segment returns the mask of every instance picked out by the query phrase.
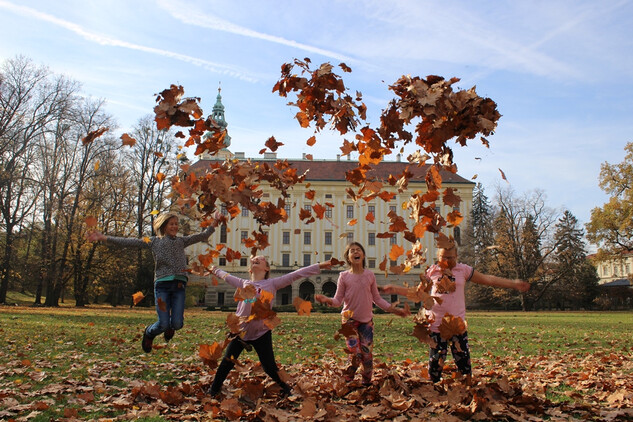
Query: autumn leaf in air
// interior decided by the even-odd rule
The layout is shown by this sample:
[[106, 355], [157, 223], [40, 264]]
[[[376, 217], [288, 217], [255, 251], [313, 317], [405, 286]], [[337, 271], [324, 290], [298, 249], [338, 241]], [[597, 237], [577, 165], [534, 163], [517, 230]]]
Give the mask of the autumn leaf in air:
[[145, 297], [143, 293], [140, 290], [132, 295], [133, 300], [133, 304], [136, 305], [141, 302], [144, 298]]
[[199, 351], [198, 356], [202, 359], [203, 363], [212, 368], [214, 368], [217, 366], [217, 362], [222, 356], [223, 348], [215, 341], [212, 345], [204, 344], [199, 344]]
[[349, 221], [348, 221], [347, 225], [352, 226], [356, 225], [358, 222], [358, 220], [357, 219], [353, 219]]
[[87, 216], [84, 221], [87, 227], [90, 228], [95, 227], [97, 224], [97, 219], [93, 216]]
[[316, 142], [316, 138], [317, 137], [313, 136], [309, 138], [306, 143], [307, 143], [308, 146], [313, 146]]
[[126, 133], [124, 133], [121, 137], [123, 147], [124, 146], [128, 145], [126, 146], [132, 147], [136, 144], [137, 140]]
[[389, 257], [392, 261], [396, 261], [400, 256], [404, 254], [404, 249], [400, 246], [396, 244], [393, 244], [391, 250], [389, 254]]
[[166, 177], [163, 173], [160, 172], [156, 174], [156, 180], [160, 183], [162, 183]]
[[465, 321], [461, 318], [450, 314], [446, 314], [443, 318], [438, 328], [440, 333], [441, 338], [444, 340], [449, 340], [454, 336], [463, 334], [467, 329]]
[[445, 274], [443, 274], [441, 279], [440, 280], [437, 284], [436, 288], [436, 292], [439, 294], [445, 294], [454, 292], [456, 289], [456, 285], [455, 281]]
[[265, 142], [265, 146], [267, 147], [273, 152], [277, 151], [277, 150], [279, 147], [284, 145], [283, 143], [279, 142], [277, 142], [275, 138], [272, 136]]
[[241, 332], [242, 330], [241, 325], [241, 321], [240, 317], [233, 313], [229, 313], [227, 316], [226, 321], [227, 326], [232, 334], [237, 334]]
[[356, 331], [351, 323], [346, 323], [341, 325], [341, 326], [337, 332], [334, 336], [334, 339], [337, 340], [342, 336], [346, 338], [358, 335]]
[[312, 305], [310, 301], [304, 300], [298, 296], [293, 300], [293, 304], [299, 316], [300, 315], [310, 315], [312, 309]]
[[498, 169], [501, 175], [502, 179], [509, 183], [509, 181], [507, 179], [505, 174], [502, 169], [498, 168], [500, 169]]
[[256, 294], [256, 289], [254, 285], [250, 284], [249, 284], [242, 288], [237, 288], [234, 294], [234, 300], [237, 302], [245, 300], [249, 300], [255, 298]]
[[368, 212], [365, 217], [365, 220], [371, 223], [374, 223], [375, 219], [375, 217], [374, 213], [370, 212]]
[[85, 146], [91, 143], [96, 139], [103, 135], [105, 132], [109, 130], [107, 127], [103, 127], [96, 130], [89, 132], [85, 137], [81, 139], [82, 144]]

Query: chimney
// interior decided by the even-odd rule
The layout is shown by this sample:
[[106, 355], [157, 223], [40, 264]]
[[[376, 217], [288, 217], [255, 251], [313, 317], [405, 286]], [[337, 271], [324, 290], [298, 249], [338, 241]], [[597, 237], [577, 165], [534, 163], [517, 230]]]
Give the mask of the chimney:
[[336, 161], [340, 161], [340, 154], [337, 154], [336, 159]]
[[399, 152], [396, 157], [396, 161], [399, 162], [401, 162], [401, 155]]
[[274, 152], [265, 152], [264, 155], [264, 159], [271, 160], [277, 159], [276, 158], [276, 153]]

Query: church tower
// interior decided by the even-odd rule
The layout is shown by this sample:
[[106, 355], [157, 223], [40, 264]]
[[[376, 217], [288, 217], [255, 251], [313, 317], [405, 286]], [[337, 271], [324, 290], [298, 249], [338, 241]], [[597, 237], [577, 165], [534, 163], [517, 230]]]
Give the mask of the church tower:
[[[216, 102], [213, 107], [211, 117], [224, 131], [228, 125], [225, 118], [225, 108], [222, 102], [221, 91], [221, 87], [218, 87], [218, 93], [216, 98]], [[224, 147], [218, 152], [216, 156], [212, 156], [205, 152], [201, 157], [201, 159], [212, 159], [223, 160], [232, 158], [233, 154], [228, 149], [231, 143], [231, 138], [227, 130], [227, 133], [224, 142]], [[203, 135], [203, 140], [207, 135], [207, 134]]]

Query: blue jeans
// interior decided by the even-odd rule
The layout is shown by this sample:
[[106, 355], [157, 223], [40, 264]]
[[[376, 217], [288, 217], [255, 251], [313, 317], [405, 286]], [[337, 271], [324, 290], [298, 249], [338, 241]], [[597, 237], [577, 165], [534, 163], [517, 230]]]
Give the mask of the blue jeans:
[[184, 322], [185, 288], [186, 283], [181, 281], [176, 280], [172, 281], [159, 281], [155, 283], [154, 290], [158, 319], [155, 323], [148, 327], [146, 332], [149, 337], [153, 338], [164, 332], [170, 328], [177, 330], [182, 329]]

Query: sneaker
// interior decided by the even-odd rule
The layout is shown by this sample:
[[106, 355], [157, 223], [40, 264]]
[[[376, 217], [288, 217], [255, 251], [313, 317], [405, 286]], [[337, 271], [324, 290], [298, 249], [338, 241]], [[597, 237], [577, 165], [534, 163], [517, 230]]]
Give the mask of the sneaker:
[[221, 390], [215, 391], [210, 387], [209, 387], [206, 392], [211, 398], [216, 398], [220, 395], [220, 391]]
[[288, 397], [292, 395], [292, 389], [286, 384], [285, 384], [281, 386], [280, 396], [283, 397]]
[[152, 351], [153, 338], [148, 335], [147, 332], [147, 328], [146, 328], [143, 333], [142, 344], [142, 348], [144, 352], [149, 353]]
[[166, 342], [168, 342], [174, 337], [175, 331], [173, 328], [168, 328], [164, 333], [164, 338]]

